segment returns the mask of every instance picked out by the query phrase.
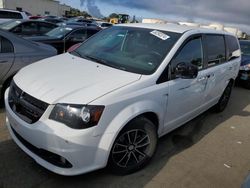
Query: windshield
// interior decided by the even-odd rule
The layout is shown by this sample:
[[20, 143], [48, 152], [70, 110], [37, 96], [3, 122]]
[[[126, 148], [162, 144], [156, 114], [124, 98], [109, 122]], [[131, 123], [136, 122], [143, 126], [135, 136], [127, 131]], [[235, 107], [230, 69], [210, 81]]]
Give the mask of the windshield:
[[46, 33], [47, 36], [58, 38], [61, 38], [69, 33], [73, 30], [72, 28], [61, 26], [63, 27], [58, 27]]
[[15, 20], [10, 20], [12, 21], [5, 22], [0, 25], [0, 28], [5, 30], [9, 30], [15, 27], [21, 23], [21, 21]]
[[247, 43], [240, 44], [241, 48], [241, 51], [243, 55], [250, 55], [250, 41], [247, 45]]
[[104, 30], [95, 35], [85, 42], [78, 48], [74, 51], [72, 53], [86, 59], [89, 59], [102, 64], [119, 69], [140, 74], [151, 74], [157, 69], [172, 47], [179, 38], [181, 34], [164, 31], [155, 30], [151, 29], [128, 27], [115, 26]]

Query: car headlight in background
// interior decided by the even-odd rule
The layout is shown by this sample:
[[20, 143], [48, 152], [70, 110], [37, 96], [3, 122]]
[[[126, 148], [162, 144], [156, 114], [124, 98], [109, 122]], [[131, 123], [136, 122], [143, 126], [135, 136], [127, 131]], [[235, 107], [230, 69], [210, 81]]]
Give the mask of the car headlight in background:
[[240, 70], [245, 70], [246, 71], [250, 70], [250, 62], [249, 64], [242, 66], [240, 66]]
[[100, 119], [102, 114], [105, 107], [103, 106], [85, 105], [65, 104], [57, 104], [52, 111], [49, 117], [49, 119], [57, 121], [62, 123], [74, 129], [85, 129], [97, 125]]

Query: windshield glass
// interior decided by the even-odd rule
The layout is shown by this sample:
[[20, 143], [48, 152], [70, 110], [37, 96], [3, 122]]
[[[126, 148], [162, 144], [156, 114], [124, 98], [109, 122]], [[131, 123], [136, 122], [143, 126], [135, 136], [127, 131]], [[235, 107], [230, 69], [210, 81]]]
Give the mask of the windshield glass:
[[46, 35], [51, 37], [60, 38], [66, 35], [72, 31], [72, 28], [66, 27], [58, 27], [46, 33]]
[[80, 56], [86, 59], [89, 59], [102, 64], [119, 69], [140, 74], [152, 74], [159, 66], [168, 53], [179, 38], [181, 34], [177, 33], [141, 28], [116, 26], [111, 28], [103, 30], [85, 42], [78, 48], [71, 53]]
[[10, 20], [12, 21], [5, 22], [0, 25], [0, 28], [5, 30], [9, 30], [15, 27], [21, 23], [21, 21], [15, 20]]
[[247, 43], [240, 44], [242, 53], [244, 55], [250, 55], [250, 41], [248, 45]]

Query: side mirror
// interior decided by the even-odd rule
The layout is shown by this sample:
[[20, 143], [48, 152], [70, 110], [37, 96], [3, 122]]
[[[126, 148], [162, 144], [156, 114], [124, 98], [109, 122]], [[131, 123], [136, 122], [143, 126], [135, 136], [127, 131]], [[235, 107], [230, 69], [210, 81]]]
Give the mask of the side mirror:
[[177, 78], [188, 79], [192, 79], [196, 78], [198, 74], [198, 70], [197, 66], [194, 65], [190, 63], [186, 63], [182, 62], [178, 64], [177, 65], [175, 69], [175, 74]]

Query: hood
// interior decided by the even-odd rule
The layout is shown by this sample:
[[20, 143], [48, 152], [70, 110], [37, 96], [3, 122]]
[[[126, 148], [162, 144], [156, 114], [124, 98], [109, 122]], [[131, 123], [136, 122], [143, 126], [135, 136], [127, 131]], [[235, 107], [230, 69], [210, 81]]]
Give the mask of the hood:
[[62, 103], [77, 104], [87, 104], [100, 97], [108, 93], [134, 82], [140, 79], [141, 75], [127, 72], [106, 66], [74, 56], [68, 53], [46, 59], [28, 66], [20, 70], [14, 78], [15, 83], [25, 92], [34, 97], [50, 104]]
[[23, 37], [26, 39], [38, 42], [41, 41], [50, 41], [51, 39], [51, 41], [55, 40], [59, 40], [57, 38], [44, 35], [40, 36]]
[[250, 55], [242, 55], [241, 66], [243, 66], [249, 64], [250, 64]]

